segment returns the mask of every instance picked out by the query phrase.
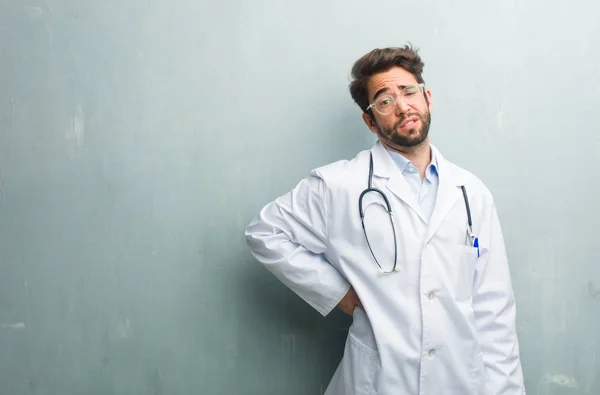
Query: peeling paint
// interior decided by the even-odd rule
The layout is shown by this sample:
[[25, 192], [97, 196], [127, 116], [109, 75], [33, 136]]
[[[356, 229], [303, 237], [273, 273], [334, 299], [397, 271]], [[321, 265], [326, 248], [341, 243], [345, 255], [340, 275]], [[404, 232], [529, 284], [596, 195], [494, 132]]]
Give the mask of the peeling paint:
[[75, 113], [71, 120], [70, 124], [65, 133], [65, 138], [68, 144], [68, 149], [71, 159], [77, 159], [80, 155], [83, 146], [85, 134], [85, 118], [81, 104], [79, 104], [76, 109]]
[[560, 374], [553, 375], [547, 374], [544, 379], [545, 383], [549, 384], [553, 384], [564, 387], [573, 388], [578, 388], [579, 386], [577, 382], [574, 377]]
[[131, 336], [132, 332], [130, 320], [128, 318], [123, 321], [116, 324], [115, 326], [115, 330], [118, 337], [119, 338], [124, 340], [129, 338]]
[[18, 323], [6, 323], [0, 324], [0, 327], [6, 329], [18, 330], [23, 329], [26, 327], [25, 323], [21, 322], [16, 322]]

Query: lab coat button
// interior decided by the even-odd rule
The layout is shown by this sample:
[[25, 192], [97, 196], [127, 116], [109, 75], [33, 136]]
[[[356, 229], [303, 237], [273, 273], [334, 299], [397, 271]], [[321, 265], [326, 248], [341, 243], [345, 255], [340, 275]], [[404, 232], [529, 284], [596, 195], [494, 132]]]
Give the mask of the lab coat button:
[[428, 295], [428, 299], [431, 301], [435, 299], [436, 295], [435, 296], [435, 292], [430, 292]]
[[429, 358], [434, 359], [436, 354], [436, 353], [435, 349], [430, 349], [432, 350], [429, 350], [428, 354]]

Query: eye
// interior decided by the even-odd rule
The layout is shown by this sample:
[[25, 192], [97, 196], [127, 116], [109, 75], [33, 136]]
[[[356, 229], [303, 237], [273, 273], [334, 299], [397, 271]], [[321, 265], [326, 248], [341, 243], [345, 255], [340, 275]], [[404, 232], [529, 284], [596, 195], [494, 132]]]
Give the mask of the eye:
[[392, 99], [390, 98], [383, 98], [379, 103], [379, 105], [383, 107], [387, 106], [392, 103]]
[[412, 96], [418, 93], [419, 90], [418, 87], [412, 86], [408, 86], [410, 87], [406, 87], [404, 91], [404, 95], [408, 97]]

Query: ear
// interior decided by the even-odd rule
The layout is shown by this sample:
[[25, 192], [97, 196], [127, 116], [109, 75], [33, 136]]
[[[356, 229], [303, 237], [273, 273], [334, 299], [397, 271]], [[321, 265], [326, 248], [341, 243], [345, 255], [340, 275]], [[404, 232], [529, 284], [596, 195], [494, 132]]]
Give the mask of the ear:
[[363, 120], [372, 133], [377, 134], [377, 127], [374, 121], [368, 113], [363, 112], [362, 117]]
[[428, 89], [425, 90], [425, 95], [428, 102], [429, 110], [431, 113], [433, 109], [433, 107], [431, 91]]

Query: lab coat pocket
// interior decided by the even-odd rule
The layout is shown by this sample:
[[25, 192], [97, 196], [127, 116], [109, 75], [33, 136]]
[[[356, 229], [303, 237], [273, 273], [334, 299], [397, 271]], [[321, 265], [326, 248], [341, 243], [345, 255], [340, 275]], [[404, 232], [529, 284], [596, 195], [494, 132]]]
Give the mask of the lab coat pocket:
[[[347, 339], [343, 357], [341, 362], [337, 369], [325, 394], [328, 395], [372, 395], [376, 394], [376, 387], [375, 382], [377, 375], [380, 370], [380, 357], [375, 345], [372, 329], [366, 315], [362, 309], [356, 308], [354, 312], [354, 322], [350, 329]], [[365, 345], [371, 343], [372, 341], [372, 346]]]
[[471, 299], [475, 269], [478, 257], [477, 252], [477, 248], [467, 245], [458, 245], [457, 249], [455, 265], [453, 272], [453, 282], [455, 294], [455, 299], [458, 301], [466, 301]]
[[343, 359], [335, 375], [337, 380], [333, 394], [356, 395], [371, 395], [375, 394], [374, 382], [379, 364], [379, 356], [378, 352], [360, 343], [353, 335], [349, 334], [347, 340]]

